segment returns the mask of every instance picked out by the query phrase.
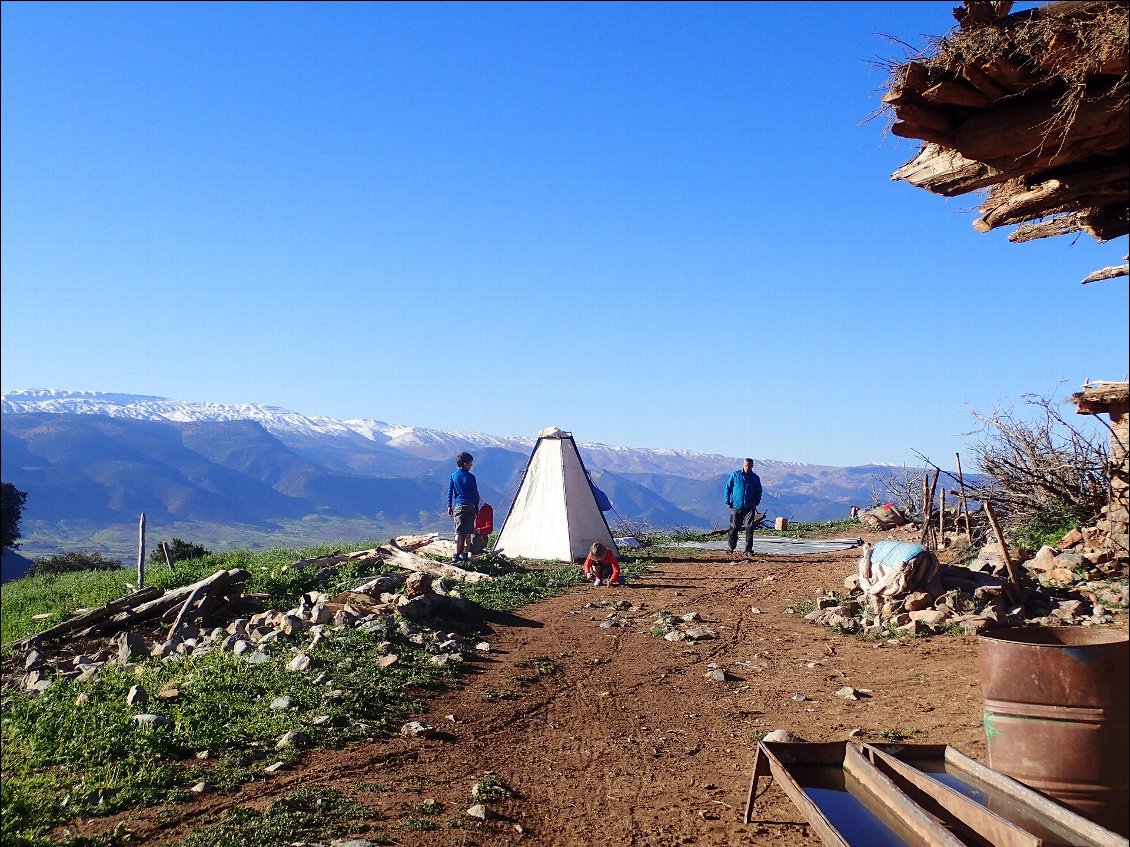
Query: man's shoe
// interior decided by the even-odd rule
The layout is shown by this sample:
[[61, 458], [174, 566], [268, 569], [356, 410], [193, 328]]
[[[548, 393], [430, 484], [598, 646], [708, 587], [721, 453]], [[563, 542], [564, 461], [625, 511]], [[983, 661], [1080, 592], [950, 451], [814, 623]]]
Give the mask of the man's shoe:
[[744, 552], [744, 558], [749, 559], [755, 558], [754, 557], [754, 553], [750, 550], [748, 550]]

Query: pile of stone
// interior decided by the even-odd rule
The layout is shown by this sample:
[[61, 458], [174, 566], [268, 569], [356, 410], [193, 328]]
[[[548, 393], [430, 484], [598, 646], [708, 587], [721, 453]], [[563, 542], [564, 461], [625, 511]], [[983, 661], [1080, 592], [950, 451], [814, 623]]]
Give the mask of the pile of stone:
[[[46, 646], [46, 632], [21, 641], [23, 676], [7, 676], [8, 682], [34, 694], [45, 690], [56, 679], [89, 680], [106, 665], [126, 666], [149, 658], [169, 662], [226, 650], [250, 663], [260, 665], [281, 649], [297, 649], [286, 669], [300, 672], [310, 665], [309, 653], [317, 647], [327, 629], [355, 629], [381, 635], [396, 631], [431, 654], [433, 664], [450, 665], [462, 661], [462, 638], [454, 633], [436, 632], [416, 625], [435, 617], [465, 613], [468, 604], [450, 582], [489, 579], [487, 575], [433, 563], [398, 547], [380, 548], [385, 558], [413, 571], [379, 575], [352, 589], [331, 595], [314, 589], [303, 593], [295, 606], [287, 610], [265, 609], [255, 595], [243, 595], [242, 612], [261, 609], [220, 622], [214, 615], [185, 615], [194, 597], [206, 598], [208, 594], [184, 589], [169, 592], [184, 600], [176, 605], [180, 611], [169, 630], [138, 627], [120, 631], [107, 641], [87, 637], [81, 642], [85, 652], [72, 656], [66, 645]], [[244, 571], [222, 571], [195, 586], [219, 583], [229, 585], [242, 583], [248, 576]], [[390, 652], [381, 661], [390, 665], [398, 659]], [[107, 604], [112, 612], [122, 601]], [[237, 608], [229, 603], [224, 610]]]
[[858, 573], [844, 579], [849, 595], [825, 594], [816, 598], [816, 608], [804, 617], [814, 624], [865, 635], [925, 635], [957, 631], [974, 634], [1002, 627], [1079, 625], [1084, 626], [1108, 625], [1127, 610], [1128, 591], [1125, 579], [1111, 579], [1103, 567], [1112, 561], [1097, 530], [1073, 530], [1055, 547], [1044, 547], [1034, 555], [1026, 551], [1008, 551], [1021, 579], [1021, 586], [1012, 584], [1001, 547], [994, 542], [984, 546], [969, 566], [942, 565], [935, 580], [893, 597], [877, 597], [860, 590]]
[[666, 610], [661, 610], [654, 615], [654, 622], [651, 629], [652, 634], [670, 642], [682, 642], [686, 641], [695, 642], [714, 639], [718, 636], [714, 631], [703, 625], [701, 616], [696, 612], [690, 612], [680, 615], [676, 615]]

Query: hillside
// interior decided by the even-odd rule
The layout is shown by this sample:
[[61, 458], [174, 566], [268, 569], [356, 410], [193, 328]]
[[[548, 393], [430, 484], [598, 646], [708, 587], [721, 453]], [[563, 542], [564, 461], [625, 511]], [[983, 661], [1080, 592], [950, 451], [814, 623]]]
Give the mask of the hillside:
[[[398, 531], [447, 530], [445, 488], [453, 454], [466, 448], [476, 454], [476, 471], [484, 496], [504, 515], [519, 484], [534, 438], [443, 431], [361, 419], [344, 421], [306, 416], [279, 407], [180, 402], [149, 396], [66, 391], [31, 390], [7, 393], [2, 397], [2, 477], [30, 494], [24, 516], [22, 550], [31, 556], [75, 545], [128, 558], [134, 554], [137, 517], [144, 511], [151, 531], [214, 545], [306, 544], [352, 537], [381, 537]], [[596, 483], [612, 500], [611, 524], [622, 518], [654, 528], [724, 526], [728, 517], [722, 493], [726, 475], [739, 465], [740, 459], [685, 450], [619, 447], [578, 441], [582, 456]], [[786, 516], [793, 520], [828, 520], [845, 516], [851, 505], [868, 505], [889, 468], [875, 465], [843, 468], [759, 459], [756, 464], [766, 489], [763, 505], [771, 517]]]

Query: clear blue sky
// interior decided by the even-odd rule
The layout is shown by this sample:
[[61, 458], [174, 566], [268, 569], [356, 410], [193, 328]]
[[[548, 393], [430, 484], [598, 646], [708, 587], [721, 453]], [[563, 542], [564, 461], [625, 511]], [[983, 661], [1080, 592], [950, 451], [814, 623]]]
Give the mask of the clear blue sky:
[[1126, 280], [1080, 286], [1083, 276], [1126, 255], [1126, 238], [1100, 246], [1085, 236], [1011, 245], [1004, 232], [975, 233], [972, 196], [946, 200], [888, 178], [918, 147], [888, 134], [876, 112], [887, 74], [873, 62], [905, 56], [884, 32], [917, 46], [950, 30], [952, 2], [654, 4], [4, 3], [2, 16], [2, 385], [143, 393], [187, 400], [275, 404], [306, 413], [521, 436], [555, 424], [588, 441], [834, 464], [913, 462], [916, 449], [944, 464], [966, 446], [970, 407], [985, 411], [1028, 392], [1075, 391], [1085, 379], [1124, 379], [1128, 368]]

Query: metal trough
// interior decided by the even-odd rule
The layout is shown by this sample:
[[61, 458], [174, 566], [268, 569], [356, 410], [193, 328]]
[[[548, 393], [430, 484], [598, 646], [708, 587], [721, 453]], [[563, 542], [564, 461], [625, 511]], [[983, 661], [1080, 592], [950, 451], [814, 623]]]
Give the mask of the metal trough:
[[968, 847], [945, 828], [941, 821], [912, 801], [892, 780], [869, 763], [857, 747], [846, 742], [820, 743], [774, 743], [761, 741], [758, 745], [745, 813], [745, 822], [750, 823], [759, 778], [770, 775], [798, 808], [824, 843], [830, 847]]
[[827, 743], [758, 743], [744, 818], [750, 824], [759, 779], [770, 775], [797, 807], [828, 847], [885, 847], [890, 844], [915, 847], [1130, 847], [1126, 838], [1105, 829], [1009, 777], [984, 766], [945, 745], [867, 745], [844, 741]]

